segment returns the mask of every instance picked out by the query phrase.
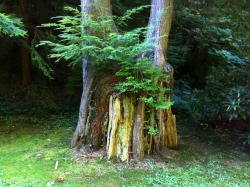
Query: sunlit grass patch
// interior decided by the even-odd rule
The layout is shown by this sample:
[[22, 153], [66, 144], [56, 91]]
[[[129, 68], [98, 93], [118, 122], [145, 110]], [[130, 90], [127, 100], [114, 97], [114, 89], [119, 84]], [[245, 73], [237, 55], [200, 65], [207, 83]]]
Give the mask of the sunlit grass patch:
[[[94, 159], [82, 158], [76, 159], [74, 156], [74, 150], [68, 148], [72, 132], [69, 127], [65, 126], [50, 128], [52, 127], [28, 124], [16, 124], [14, 125], [0, 124], [0, 187], [30, 187], [62, 186], [65, 187], [91, 187], [142, 186], [155, 186], [159, 187], [164, 186], [200, 186], [208, 187], [221, 186], [233, 186], [246, 187], [250, 186], [250, 156], [246, 153], [241, 152], [203, 143], [196, 138], [192, 138], [192, 140], [182, 140], [182, 145], [176, 150], [169, 151], [165, 154], [170, 154], [165, 158], [160, 158], [156, 161], [159, 156], [154, 156], [155, 160], [151, 157], [144, 160], [142, 162], [132, 161], [128, 163], [120, 163], [115, 160], [107, 161], [106, 158], [98, 158]], [[55, 170], [56, 161], [58, 161], [58, 169]]]
[[[69, 167], [67, 166], [74, 163], [70, 159], [70, 152], [67, 148], [67, 140], [61, 140], [63, 136], [68, 136], [69, 131], [64, 128], [59, 128], [51, 130], [37, 126], [34, 126], [26, 124], [17, 124], [14, 126], [1, 125], [1, 129], [2, 135], [0, 138], [1, 145], [0, 146], [0, 172], [2, 175], [2, 184], [4, 180], [5, 185], [10, 184], [16, 185], [29, 183], [35, 185], [41, 185], [49, 181], [53, 180], [63, 171]], [[54, 168], [56, 161], [59, 161], [60, 165], [56, 172]]]
[[[26, 187], [31, 186], [37, 187], [42, 186], [66, 186], [70, 187], [85, 186], [118, 186], [135, 183], [142, 180], [145, 175], [145, 171], [143, 170], [115, 169], [114, 164], [106, 161], [106, 159], [99, 160], [99, 159], [84, 160], [80, 162], [76, 162], [73, 156], [75, 150], [70, 150], [69, 147], [70, 138], [72, 133], [68, 127], [48, 128], [46, 126], [42, 126], [27, 124], [18, 124], [12, 125], [0, 124], [0, 135], [0, 186]], [[55, 164], [58, 160], [58, 169], [55, 171]]]

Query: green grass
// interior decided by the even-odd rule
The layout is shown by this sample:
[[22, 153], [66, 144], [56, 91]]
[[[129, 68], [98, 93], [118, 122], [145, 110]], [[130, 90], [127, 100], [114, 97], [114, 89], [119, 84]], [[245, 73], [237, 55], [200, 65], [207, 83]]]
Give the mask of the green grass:
[[[99, 186], [103, 187], [124, 186], [190, 186], [239, 186], [246, 187], [250, 186], [250, 158], [248, 154], [230, 149], [224, 149], [223, 146], [218, 146], [200, 142], [197, 138], [193, 137], [181, 140], [179, 149], [169, 152], [165, 158], [160, 158], [156, 156], [154, 158], [148, 158], [139, 163], [134, 161], [128, 164], [124, 163], [118, 163], [104, 159], [81, 159], [77, 161], [74, 157], [74, 150], [67, 149], [68, 147], [72, 133], [70, 128], [62, 126], [52, 129], [45, 126], [17, 123], [11, 126], [0, 122], [0, 186], [23, 187], [42, 187], [46, 186], [83, 187]], [[54, 170], [56, 161], [59, 162], [58, 169]], [[59, 177], [63, 179], [63, 182], [56, 181]]]
[[[166, 168], [161, 171], [155, 173], [156, 177], [152, 177], [148, 179], [150, 186], [182, 186], [184, 187], [189, 186], [196, 187], [194, 186], [201, 187], [208, 187], [227, 186], [234, 187], [239, 186], [246, 187], [250, 186], [249, 179], [250, 181], [250, 172], [249, 168], [245, 168], [241, 166], [231, 166], [225, 165], [219, 161], [209, 161], [208, 163], [201, 165], [201, 163], [197, 162], [192, 163], [188, 166], [175, 168], [176, 169], [170, 168]], [[243, 163], [249, 166], [249, 163]]]
[[[31, 125], [29, 124], [16, 124], [12, 126], [1, 124], [0, 129], [0, 186], [18, 186], [22, 187], [27, 186], [46, 186], [52, 184], [51, 186], [68, 186], [72, 187], [83, 186], [120, 186], [126, 183], [129, 184], [140, 181], [146, 173], [145, 170], [140, 169], [132, 172], [125, 169], [121, 172], [116, 170], [112, 163], [109, 163], [105, 160], [83, 160], [80, 162], [76, 162], [74, 158], [74, 150], [67, 149], [68, 147], [72, 133], [69, 128], [63, 127], [49, 129], [45, 127]], [[60, 176], [64, 179], [64, 183], [55, 182]], [[54, 170], [56, 161], [59, 162], [58, 170]]]

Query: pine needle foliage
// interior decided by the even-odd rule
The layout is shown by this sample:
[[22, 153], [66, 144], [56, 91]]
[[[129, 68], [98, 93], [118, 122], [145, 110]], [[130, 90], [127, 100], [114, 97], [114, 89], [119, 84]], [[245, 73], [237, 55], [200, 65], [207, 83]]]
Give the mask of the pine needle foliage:
[[69, 15], [51, 18], [58, 20], [54, 23], [44, 24], [40, 27], [54, 28], [54, 31], [59, 33], [56, 41], [41, 41], [38, 46], [48, 46], [50, 50], [49, 58], [55, 59], [57, 61], [64, 60], [68, 61], [70, 66], [74, 66], [80, 63], [83, 58], [87, 56], [93, 66], [105, 72], [114, 62], [118, 68], [114, 70], [117, 76], [125, 77], [123, 81], [116, 85], [116, 89], [123, 93], [135, 94], [143, 101], [151, 107], [158, 109], [168, 109], [172, 103], [167, 101], [162, 97], [158, 97], [169, 90], [169, 88], [159, 85], [160, 80], [170, 78], [164, 74], [160, 68], [153, 68], [152, 65], [153, 56], [144, 57], [152, 43], [142, 41], [146, 34], [147, 29], [146, 27], [133, 29], [133, 30], [125, 32], [120, 30], [119, 32], [112, 32], [112, 29], [109, 23], [115, 19], [118, 25], [124, 25], [126, 20], [131, 18], [132, 14], [136, 13], [149, 6], [145, 6], [128, 11], [123, 17], [103, 17], [91, 19], [92, 15], [83, 14], [75, 8], [66, 7], [66, 9], [69, 13]]
[[59, 20], [55, 23], [52, 23], [44, 24], [40, 27], [53, 28], [55, 28], [55, 31], [59, 32], [58, 39], [59, 40], [51, 41], [53, 40], [49, 41], [48, 40], [44, 41], [40, 41], [40, 44], [36, 46], [48, 46], [51, 50], [49, 55], [47, 56], [50, 58], [56, 59], [56, 63], [57, 62], [63, 59], [67, 61], [70, 61], [70, 65], [74, 65], [77, 63], [79, 63], [82, 57], [82, 51], [81, 53], [82, 44], [81, 31], [82, 33], [81, 20], [81, 16], [80, 12], [76, 9], [68, 7], [64, 9], [69, 12], [75, 16], [59, 16], [51, 18]]
[[6, 36], [13, 37], [22, 37], [27, 35], [27, 31], [24, 30], [24, 26], [21, 20], [22, 19], [20, 19], [16, 17], [11, 15], [7, 15], [3, 13], [0, 12], [0, 37]]
[[132, 15], [136, 14], [136, 13], [140, 12], [145, 9], [150, 7], [150, 5], [145, 5], [143, 6], [142, 6], [128, 10], [123, 14], [125, 15], [116, 18], [116, 22], [117, 24], [122, 26], [123, 25], [127, 25], [127, 21], [130, 19], [132, 19]]
[[50, 62], [45, 61], [41, 54], [36, 50], [35, 45], [36, 42], [35, 37], [31, 42], [30, 50], [32, 61], [32, 62], [36, 67], [42, 71], [45, 76], [51, 79], [53, 79], [52, 75], [54, 72], [54, 71], [49, 63]]

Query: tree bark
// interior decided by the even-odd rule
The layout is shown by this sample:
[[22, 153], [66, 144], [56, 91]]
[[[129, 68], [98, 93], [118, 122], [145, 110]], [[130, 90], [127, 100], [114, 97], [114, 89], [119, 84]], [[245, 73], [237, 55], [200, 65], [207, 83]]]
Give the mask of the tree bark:
[[145, 112], [145, 103], [140, 101], [138, 101], [136, 105], [135, 118], [134, 122], [133, 135], [133, 145], [132, 143], [133, 151], [133, 158], [137, 160], [142, 160], [144, 157], [145, 148], [144, 147], [144, 130]]
[[152, 0], [152, 7], [150, 13], [149, 24], [149, 28], [147, 34], [147, 41], [151, 43], [150, 50], [152, 50], [154, 55], [154, 63], [153, 61], [154, 66], [161, 67], [165, 67], [166, 65], [166, 55], [168, 42], [169, 34], [171, 29], [173, 10], [174, 3], [173, 5], [174, 0]]
[[87, 123], [88, 111], [89, 107], [91, 94], [91, 90], [94, 78], [93, 70], [90, 68], [89, 67], [87, 60], [88, 59], [84, 59], [82, 63], [83, 73], [83, 90], [80, 105], [78, 120], [77, 126], [72, 139], [71, 142], [70, 147], [72, 148], [77, 145], [78, 141], [84, 137], [88, 136], [89, 130]]
[[[173, 88], [173, 84], [174, 76], [173, 78], [174, 69], [166, 60], [167, 49], [170, 30], [171, 30], [172, 18], [173, 14], [174, 0], [152, 0], [152, 6], [150, 14], [149, 24], [149, 28], [146, 39], [150, 44], [149, 49], [154, 56], [153, 67], [161, 67], [165, 73], [169, 76], [168, 80], [164, 80], [160, 81], [159, 85], [161, 86], [165, 85], [171, 89]], [[166, 110], [158, 110], [156, 119], [158, 119], [158, 125], [159, 133], [158, 138], [161, 142], [156, 143], [158, 148], [164, 147], [173, 148], [177, 146], [177, 139], [176, 122], [175, 115], [172, 115], [171, 107]], [[165, 93], [169, 102], [171, 93], [170, 91]], [[161, 95], [158, 97], [162, 97]]]
[[[88, 136], [89, 132], [89, 123], [91, 123], [87, 121], [89, 114], [89, 107], [91, 95], [92, 85], [93, 87], [94, 75], [94, 71], [90, 63], [91, 59], [89, 59], [86, 55], [83, 59], [82, 63], [83, 79], [83, 91], [80, 105], [78, 121], [77, 126], [72, 139], [71, 142], [70, 147], [72, 148], [77, 145], [80, 139], [85, 138]], [[111, 5], [110, 0], [81, 0], [81, 9], [83, 16], [83, 22], [87, 19], [97, 19], [101, 18], [105, 19], [105, 17], [113, 15], [112, 14], [112, 9]], [[85, 28], [83, 31], [83, 34], [94, 34], [99, 35], [101, 34], [99, 33], [91, 33], [91, 31]], [[113, 32], [117, 32], [116, 27], [113, 21], [111, 21], [110, 24], [111, 27]], [[104, 32], [100, 33], [104, 35], [108, 34]]]
[[[29, 46], [30, 42], [28, 37], [27, 37], [23, 39], [22, 38], [22, 43], [23, 43], [20, 47], [21, 61], [22, 79], [22, 85], [27, 86], [31, 81], [31, 56], [29, 50]], [[20, 16], [21, 14], [23, 19], [22, 20], [23, 22], [27, 27], [28, 23], [28, 22], [26, 14], [27, 10], [27, 0], [19, 0], [19, 6]]]

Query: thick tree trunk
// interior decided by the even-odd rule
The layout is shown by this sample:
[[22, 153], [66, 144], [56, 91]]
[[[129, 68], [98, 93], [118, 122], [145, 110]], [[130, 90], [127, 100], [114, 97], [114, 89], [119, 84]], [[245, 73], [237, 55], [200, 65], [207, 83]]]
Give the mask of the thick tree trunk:
[[[91, 67], [90, 63], [91, 59], [90, 59], [86, 56], [85, 56], [82, 63], [83, 79], [83, 91], [81, 99], [79, 114], [79, 116], [77, 126], [72, 139], [71, 142], [70, 147], [72, 148], [77, 145], [80, 139], [85, 138], [87, 137], [90, 131], [90, 126], [89, 128], [90, 122], [88, 121], [89, 113], [89, 107], [91, 95], [91, 92], [94, 79], [94, 71]], [[81, 0], [81, 10], [83, 14], [83, 22], [87, 19], [98, 19], [103, 18], [104, 20], [106, 15], [106, 17], [112, 15], [112, 9], [111, 5], [110, 0]], [[84, 31], [83, 29], [83, 34], [94, 34], [101, 36], [100, 35], [100, 33], [91, 33], [91, 31], [86, 29]], [[117, 32], [114, 22], [110, 22], [111, 28], [112, 28], [112, 32]], [[104, 34], [108, 34], [104, 32], [101, 34], [106, 35]]]
[[134, 109], [133, 99], [126, 97], [121, 98], [114, 96], [116, 95], [112, 95], [110, 96], [109, 107], [109, 122], [107, 134], [107, 151], [108, 159], [115, 157], [119, 158], [123, 161], [128, 161], [129, 159], [129, 155], [131, 152], [131, 142], [133, 126], [134, 116], [133, 117]]
[[[114, 85], [123, 80], [112, 75], [106, 75], [100, 80], [95, 79], [95, 73], [89, 63], [92, 60], [85, 57], [83, 64], [83, 91], [77, 127], [71, 142], [71, 147], [74, 147], [81, 140], [84, 144], [89, 146], [94, 150], [106, 146], [107, 155], [108, 159], [117, 158], [122, 161], [129, 161], [130, 157], [141, 161], [144, 157], [144, 154], [149, 154], [155, 151], [159, 151], [163, 147], [175, 147], [177, 144], [177, 137], [175, 121], [175, 116], [171, 113], [171, 108], [167, 110], [161, 110], [151, 109], [150, 113], [146, 112], [146, 108], [145, 103], [139, 100], [140, 95], [132, 95], [120, 94], [114, 89]], [[150, 41], [153, 45], [149, 47], [149, 52], [154, 55], [153, 67], [159, 67], [170, 76], [169, 80], [158, 81], [161, 86], [165, 86], [172, 87], [173, 73], [173, 69], [171, 65], [166, 62], [166, 53], [169, 33], [171, 24], [173, 8], [173, 1], [165, 0], [152, 0], [152, 5], [149, 25], [149, 29], [146, 40]], [[82, 0], [82, 11], [86, 14], [92, 14], [91, 19], [102, 16], [111, 16], [111, 11], [110, 0]], [[159, 134], [155, 136], [150, 134], [145, 130], [144, 123], [146, 119], [150, 119], [150, 127], [158, 128]], [[159, 98], [166, 97], [170, 100], [170, 92], [159, 95]], [[117, 32], [114, 22], [110, 21], [112, 32]], [[101, 7], [105, 7], [105, 10], [100, 11]], [[100, 33], [93, 33], [97, 35], [100, 37]], [[86, 33], [92, 32], [87, 30]]]

